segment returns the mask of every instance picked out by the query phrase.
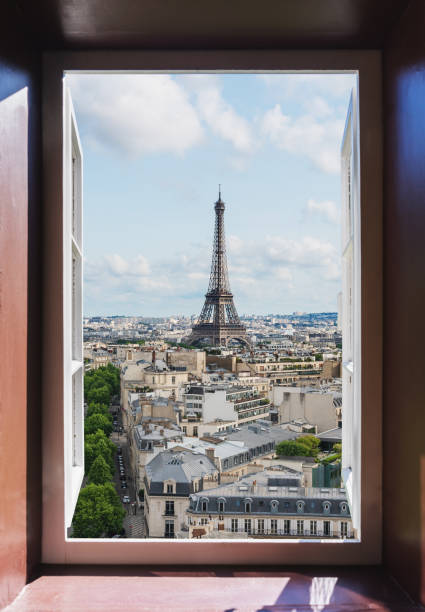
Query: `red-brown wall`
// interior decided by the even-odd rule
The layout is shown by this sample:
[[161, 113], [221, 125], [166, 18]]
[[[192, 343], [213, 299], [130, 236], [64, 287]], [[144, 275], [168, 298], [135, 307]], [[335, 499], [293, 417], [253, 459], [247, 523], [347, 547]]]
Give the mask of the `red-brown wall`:
[[385, 322], [384, 327], [384, 561], [397, 580], [415, 597], [425, 602], [425, 368], [424, 356], [425, 328], [425, 3], [421, 0], [413, 0], [399, 22], [395, 26], [385, 48], [384, 62], [385, 138], [384, 247]]
[[40, 523], [40, 391], [38, 366], [40, 346], [40, 295], [41, 275], [39, 266], [40, 222], [39, 172], [40, 156], [39, 52], [29, 47], [28, 38], [21, 30], [14, 14], [3, 4], [0, 20], [0, 289], [0, 548], [0, 608], [16, 596], [39, 559]]

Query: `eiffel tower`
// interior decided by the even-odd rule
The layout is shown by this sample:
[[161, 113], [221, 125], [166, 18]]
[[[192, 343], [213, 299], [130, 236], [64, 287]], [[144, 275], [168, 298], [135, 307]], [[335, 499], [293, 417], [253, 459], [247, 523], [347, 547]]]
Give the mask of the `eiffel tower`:
[[225, 205], [221, 198], [221, 191], [219, 187], [219, 197], [215, 205], [215, 224], [214, 241], [211, 270], [208, 290], [205, 296], [205, 302], [197, 323], [193, 327], [188, 341], [193, 344], [207, 338], [212, 346], [227, 346], [229, 339], [235, 339], [249, 346], [249, 341], [246, 334], [246, 327], [241, 323], [235, 307], [229, 281], [227, 263], [224, 226], [224, 215]]

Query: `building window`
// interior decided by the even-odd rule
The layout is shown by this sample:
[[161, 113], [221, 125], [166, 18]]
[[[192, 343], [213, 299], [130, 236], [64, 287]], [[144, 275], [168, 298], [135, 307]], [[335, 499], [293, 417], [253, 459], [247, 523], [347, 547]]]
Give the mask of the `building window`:
[[303, 512], [304, 510], [305, 503], [302, 501], [298, 501], [297, 504], [297, 512]]
[[278, 502], [277, 500], [273, 500], [272, 502], [271, 500], [271, 512], [277, 512], [278, 508]]
[[168, 516], [174, 516], [174, 501], [168, 501], [168, 499], [165, 503], [165, 514]]
[[245, 519], [244, 522], [244, 529], [245, 533], [251, 534], [251, 519]]
[[258, 519], [257, 524], [258, 535], [259, 534], [264, 534], [264, 519]]
[[271, 533], [273, 534], [277, 534], [277, 520], [275, 519], [271, 519]]
[[201, 504], [201, 508], [202, 512], [207, 512], [208, 508], [208, 502], [206, 500], [202, 500]]
[[174, 376], [172, 376], [172, 384], [175, 384], [176, 380], [176, 377]]
[[251, 503], [250, 501], [246, 501], [245, 504], [245, 511], [246, 513], [250, 513], [251, 511]]
[[302, 520], [297, 520], [297, 535], [303, 535], [304, 533], [304, 521]]
[[164, 534], [166, 538], [174, 538], [175, 533], [174, 530], [174, 521], [168, 520], [166, 520], [165, 523], [165, 534]]
[[219, 513], [223, 513], [224, 512], [224, 508], [225, 502], [222, 500], [221, 499], [218, 503], [218, 511]]
[[196, 437], [198, 436], [198, 427], [196, 426], [194, 427], [193, 428], [193, 436]]
[[317, 521], [315, 520], [311, 520], [310, 523], [310, 535], [312, 535], [316, 536], [317, 534]]
[[330, 521], [324, 521], [323, 526], [323, 530], [324, 536], [330, 536], [331, 534]]
[[330, 502], [326, 501], [327, 502], [323, 502], [323, 510], [325, 513], [329, 513], [330, 512], [331, 506]]
[[286, 519], [284, 521], [284, 535], [289, 535], [290, 533], [290, 520]]
[[239, 527], [238, 524], [238, 519], [232, 519], [231, 522], [231, 532], [238, 532]]
[[171, 484], [167, 484], [167, 492], [168, 494], [172, 494], [174, 493], [173, 489], [173, 485]]
[[340, 527], [340, 533], [341, 537], [346, 538], [348, 535], [348, 523], [344, 521], [342, 521]]

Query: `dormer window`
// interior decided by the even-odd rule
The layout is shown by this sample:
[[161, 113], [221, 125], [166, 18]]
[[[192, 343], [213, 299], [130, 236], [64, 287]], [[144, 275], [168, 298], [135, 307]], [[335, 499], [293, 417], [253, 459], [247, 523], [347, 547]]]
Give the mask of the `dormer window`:
[[170, 495], [175, 494], [176, 490], [175, 487], [176, 485], [174, 481], [165, 481], [163, 487], [163, 492], [164, 494], [168, 494]]
[[348, 504], [346, 502], [342, 502], [340, 505], [340, 506], [341, 513], [345, 513], [344, 514], [348, 512]]
[[252, 508], [252, 501], [250, 500], [245, 500], [245, 511], [246, 513], [250, 513]]
[[304, 511], [305, 503], [304, 501], [300, 500], [298, 500], [296, 505], [297, 507], [297, 512], [299, 512], [299, 513]]
[[223, 513], [225, 508], [225, 500], [223, 499], [219, 499], [218, 502], [218, 511], [219, 513]]
[[201, 502], [201, 511], [203, 512], [207, 512], [208, 510], [208, 500], [206, 499], [202, 499]]
[[278, 510], [278, 501], [276, 500], [272, 500], [271, 503], [271, 511], [273, 512], [277, 512]]
[[323, 505], [323, 509], [324, 513], [329, 513], [331, 508], [331, 505], [329, 501], [324, 501], [322, 505]]

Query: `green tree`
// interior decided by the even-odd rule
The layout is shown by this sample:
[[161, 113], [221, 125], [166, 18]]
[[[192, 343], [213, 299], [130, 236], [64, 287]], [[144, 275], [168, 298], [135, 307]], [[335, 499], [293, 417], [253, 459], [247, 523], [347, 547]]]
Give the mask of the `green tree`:
[[313, 456], [317, 456], [319, 450], [320, 440], [320, 439], [313, 435], [305, 435], [297, 438], [297, 443], [301, 444], [308, 447], [311, 451], [310, 455]]
[[110, 412], [109, 413], [109, 408], [106, 404], [102, 404], [97, 402], [93, 402], [88, 405], [88, 406], [86, 414], [86, 419], [92, 415], [95, 414], [101, 414], [111, 419], [112, 418]]
[[87, 403], [98, 403], [105, 404], [109, 405], [110, 401], [111, 393], [110, 385], [104, 384], [100, 386], [93, 386], [88, 390], [87, 395], [87, 400], [86, 398]]
[[101, 454], [97, 455], [92, 464], [88, 473], [88, 478], [90, 482], [98, 485], [106, 483], [112, 480], [112, 472], [110, 467]]
[[88, 473], [95, 458], [99, 455], [101, 455], [112, 470], [114, 469], [114, 459], [116, 451], [116, 446], [105, 434], [103, 430], [99, 430], [94, 433], [85, 436], [85, 467], [86, 473]]
[[84, 428], [86, 435], [94, 433], [98, 430], [102, 430], [108, 438], [112, 432], [113, 428], [110, 418], [102, 414], [97, 414], [95, 413], [85, 419]]
[[276, 445], [275, 451], [278, 456], [312, 456], [312, 449], [307, 446], [296, 441], [283, 441]]
[[73, 537], [80, 538], [98, 538], [106, 536], [109, 537], [121, 531], [125, 512], [121, 504], [119, 497], [111, 483], [99, 485], [93, 483], [88, 485], [80, 491], [72, 523], [73, 527]]

